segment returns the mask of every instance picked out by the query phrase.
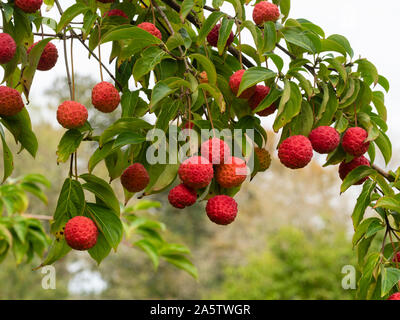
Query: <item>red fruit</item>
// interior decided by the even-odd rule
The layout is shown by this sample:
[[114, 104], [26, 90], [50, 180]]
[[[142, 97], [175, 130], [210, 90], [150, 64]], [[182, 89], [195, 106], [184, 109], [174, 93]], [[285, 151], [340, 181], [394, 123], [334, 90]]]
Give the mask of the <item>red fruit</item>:
[[[218, 24], [213, 27], [213, 28], [209, 33], [207, 36], [207, 40], [210, 45], [216, 47], [217, 47], [219, 35], [219, 31], [221, 27], [221, 24]], [[231, 31], [227, 41], [226, 44], [226, 46], [228, 46], [232, 43], [234, 39], [234, 35], [232, 31]]]
[[231, 153], [228, 144], [222, 140], [214, 137], [214, 138], [208, 140], [202, 143], [201, 148], [201, 156], [204, 157], [210, 161], [213, 165], [223, 163], [229, 158]]
[[118, 106], [120, 102], [120, 96], [118, 91], [111, 83], [103, 81], [95, 85], [92, 91], [92, 103], [96, 109], [100, 111], [105, 113], [109, 113], [115, 110]]
[[216, 171], [215, 178], [219, 185], [224, 188], [229, 188], [236, 187], [242, 184], [245, 180], [247, 175], [247, 171], [246, 162], [239, 158], [235, 157], [231, 157], [225, 164], [218, 165]]
[[128, 19], [129, 19], [129, 18], [124, 11], [123, 11], [119, 9], [114, 9], [110, 10], [105, 13], [104, 12], [103, 18], [106, 17], [117, 16], [122, 17]]
[[16, 44], [14, 40], [9, 34], [5, 33], [0, 33], [0, 64], [5, 64], [12, 60], [15, 54], [16, 50]]
[[400, 292], [395, 292], [397, 293], [392, 294], [387, 300], [400, 300]]
[[236, 202], [233, 198], [226, 195], [218, 195], [209, 199], [206, 206], [206, 212], [210, 220], [217, 224], [223, 225], [227, 225], [234, 221], [236, 217], [238, 211]]
[[67, 129], [78, 128], [84, 125], [88, 118], [88, 112], [86, 108], [81, 104], [77, 102], [73, 101], [65, 101], [58, 107], [57, 114], [57, 119], [61, 126]]
[[134, 163], [125, 170], [121, 176], [121, 183], [124, 188], [128, 191], [132, 193], [141, 191], [145, 189], [149, 182], [149, 175], [147, 171], [143, 165], [139, 163]]
[[65, 228], [65, 239], [68, 245], [72, 248], [76, 250], [87, 250], [91, 248], [96, 245], [98, 234], [98, 230], [96, 224], [90, 219], [86, 217], [82, 216], [75, 216], [66, 223]]
[[193, 189], [183, 184], [179, 184], [179, 185], [170, 190], [168, 195], [168, 199], [171, 205], [177, 208], [181, 209], [192, 205], [196, 202], [197, 198], [197, 192]]
[[[361, 165], [370, 166], [370, 165], [369, 161], [363, 156], [362, 156], [355, 158], [349, 162], [342, 161], [339, 166], [339, 175], [342, 181], [343, 180], [344, 180], [347, 175], [354, 169]], [[357, 185], [361, 184], [369, 178], [367, 177], [364, 178], [359, 180], [355, 185]]]
[[10, 88], [6, 86], [0, 86], [0, 115], [3, 116], [11, 116], [15, 115], [21, 111], [24, 108], [24, 104], [20, 94], [16, 89]]
[[400, 252], [397, 252], [394, 256], [392, 260], [395, 264], [396, 262], [396, 260], [399, 265], [400, 263]]
[[[47, 71], [53, 68], [55, 65], [58, 59], [58, 51], [55, 45], [50, 42], [45, 46], [38, 63], [37, 70], [43, 71]], [[34, 46], [35, 46], [40, 42], [35, 42], [32, 46], [31, 45], [27, 51], [28, 55], [30, 53]]]
[[144, 22], [136, 26], [148, 32], [154, 36], [162, 40], [162, 35], [160, 31], [154, 24], [148, 22]]
[[[270, 88], [266, 86], [262, 85], [257, 85], [254, 93], [248, 101], [249, 105], [252, 110], [255, 110], [263, 99], [269, 94], [270, 90]], [[263, 116], [267, 116], [273, 113], [277, 108], [276, 104], [274, 103], [259, 112], [257, 112], [258, 115]]]
[[282, 164], [287, 167], [293, 169], [303, 168], [310, 162], [313, 155], [313, 151], [312, 146], [310, 140], [306, 137], [302, 135], [296, 135], [290, 137], [286, 139], [280, 144], [278, 152], [278, 156]]
[[20, 8], [20, 9], [26, 13], [34, 13], [38, 10], [39, 10], [43, 2], [43, 0], [15, 0], [15, 5]]
[[271, 21], [275, 21], [279, 19], [280, 13], [279, 9], [276, 5], [266, 1], [261, 1], [255, 5], [253, 12], [253, 19], [256, 24], [259, 25], [263, 24], [264, 22]]
[[182, 127], [182, 129], [193, 129], [194, 125], [194, 123], [192, 122], [185, 122]]
[[194, 189], [200, 189], [205, 187], [211, 182], [214, 173], [212, 164], [205, 158], [200, 156], [192, 156], [181, 163], [178, 172], [180, 178], [184, 184]]
[[[234, 94], [237, 95], [242, 77], [245, 71], [246, 70], [242, 69], [237, 71], [230, 77], [229, 84], [231, 89]], [[242, 92], [239, 98], [245, 99], [249, 99], [255, 92], [256, 88], [256, 85], [252, 87], [248, 88]]]
[[367, 152], [370, 142], [365, 142], [368, 136], [367, 131], [360, 127], [353, 127], [347, 129], [342, 138], [342, 146], [344, 151], [356, 157], [360, 156]]
[[311, 143], [314, 150], [319, 153], [324, 154], [332, 152], [333, 150], [337, 148], [340, 142], [340, 136], [336, 129], [329, 126], [321, 126], [312, 130], [309, 135], [309, 139]]

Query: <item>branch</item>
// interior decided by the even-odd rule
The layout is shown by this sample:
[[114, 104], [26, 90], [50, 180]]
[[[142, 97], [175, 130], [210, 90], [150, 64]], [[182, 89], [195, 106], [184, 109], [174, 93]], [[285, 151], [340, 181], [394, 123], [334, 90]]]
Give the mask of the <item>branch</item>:
[[29, 218], [41, 220], [45, 220], [49, 221], [53, 219], [53, 217], [52, 216], [42, 215], [38, 215], [32, 214], [24, 213], [20, 215], [27, 218]]
[[390, 182], [394, 182], [395, 180], [395, 178], [387, 172], [377, 166], [378, 165], [373, 164], [371, 167], [375, 170], [386, 179]]

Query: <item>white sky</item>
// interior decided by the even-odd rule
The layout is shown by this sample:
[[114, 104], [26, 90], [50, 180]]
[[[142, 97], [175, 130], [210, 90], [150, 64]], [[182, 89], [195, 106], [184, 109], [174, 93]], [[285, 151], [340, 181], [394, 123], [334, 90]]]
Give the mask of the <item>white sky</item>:
[[[388, 78], [391, 88], [386, 97], [386, 105], [388, 109], [388, 115], [389, 133], [395, 150], [400, 148], [400, 143], [395, 138], [400, 137], [400, 127], [397, 120], [400, 116], [400, 111], [396, 104], [400, 101], [400, 78], [398, 74], [400, 70], [400, 61], [398, 54], [400, 47], [398, 36], [398, 15], [400, 11], [400, 0], [387, 0], [380, 2], [369, 0], [337, 0], [333, 1], [311, 0], [292, 0], [292, 5], [290, 17], [295, 18], [305, 18], [322, 27], [327, 36], [334, 33], [342, 34], [348, 38], [355, 53], [355, 58], [360, 55], [367, 58], [377, 66], [379, 73]], [[32, 89], [31, 99], [34, 105], [45, 106], [48, 102], [43, 100], [43, 91], [51, 86], [53, 81], [57, 76], [64, 75], [65, 71], [62, 42], [56, 40], [55, 43], [59, 51], [59, 59], [57, 64], [50, 72], [37, 72]], [[75, 52], [74, 56], [76, 73], [89, 75], [99, 78], [98, 63], [92, 58], [88, 60], [87, 52], [77, 40], [74, 43]], [[102, 48], [103, 62], [107, 61], [110, 47], [103, 44]], [[45, 13], [44, 16], [58, 17], [57, 9], [53, 8], [49, 13]], [[252, 7], [247, 6], [247, 19], [251, 20]], [[64, 9], [75, 1], [65, 0], [62, 1]], [[265, 121], [266, 125], [270, 125], [270, 121]], [[243, 41], [247, 43], [245, 35]], [[230, 9], [230, 5], [225, 5], [226, 7]], [[114, 70], [113, 65], [110, 70]]]

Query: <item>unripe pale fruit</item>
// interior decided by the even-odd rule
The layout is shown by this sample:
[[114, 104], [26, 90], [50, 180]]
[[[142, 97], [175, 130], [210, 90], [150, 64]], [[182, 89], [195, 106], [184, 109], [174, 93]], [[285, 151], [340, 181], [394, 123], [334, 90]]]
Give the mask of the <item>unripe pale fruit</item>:
[[[48, 43], [47, 43], [42, 53], [38, 63], [37, 70], [43, 71], [47, 71], [53, 68], [55, 65], [58, 59], [58, 51], [55, 45], [50, 42]], [[31, 51], [39, 42], [35, 42], [27, 51], [28, 55]]]
[[392, 294], [387, 300], [400, 300], [400, 292], [395, 292], [397, 293]]
[[88, 119], [88, 112], [86, 108], [81, 104], [77, 102], [73, 101], [65, 101], [58, 107], [57, 112], [57, 119], [61, 126], [67, 129], [70, 129], [82, 127]]
[[118, 9], [114, 9], [110, 10], [105, 13], [104, 12], [103, 18], [106, 17], [117, 16], [122, 17], [128, 19], [129, 19], [129, 18], [126, 13], [122, 10]]
[[213, 165], [218, 164], [224, 163], [230, 157], [231, 153], [230, 149], [227, 143], [224, 141], [220, 139], [214, 137], [214, 138], [208, 140], [202, 143], [201, 148], [201, 156], [202, 156], [209, 160]]
[[278, 151], [278, 156], [282, 164], [287, 167], [292, 169], [296, 169], [305, 167], [311, 160], [313, 155], [313, 151], [312, 146], [310, 140], [306, 137], [302, 135], [296, 135], [288, 138], [283, 141], [280, 145]]
[[199, 82], [202, 83], [208, 83], [208, 76], [206, 72], [207, 71], [204, 71], [200, 73], [199, 76]]
[[367, 131], [360, 127], [352, 127], [347, 129], [342, 138], [342, 146], [344, 151], [356, 157], [360, 156], [367, 152], [370, 144], [370, 142], [365, 142], [368, 136]]
[[160, 40], [162, 39], [162, 35], [160, 31], [154, 24], [148, 22], [144, 22], [136, 26], [148, 32], [154, 36], [160, 39]]
[[221, 187], [226, 188], [231, 188], [239, 186], [245, 181], [247, 175], [247, 171], [246, 162], [239, 158], [235, 157], [231, 157], [225, 164], [218, 165], [216, 170], [215, 177], [217, 182]]
[[[262, 85], [256, 85], [256, 88], [254, 93], [250, 98], [248, 101], [249, 105], [252, 110], [255, 110], [264, 98], [269, 94], [270, 90], [270, 88], [266, 86]], [[267, 116], [274, 113], [277, 108], [276, 104], [272, 103], [271, 105], [262, 110], [256, 113], [260, 116]]]
[[218, 195], [209, 199], [206, 206], [206, 211], [207, 215], [211, 221], [217, 224], [222, 225], [227, 225], [234, 221], [237, 215], [237, 211], [238, 211], [236, 202], [233, 198], [226, 195]]
[[[344, 180], [347, 175], [353, 170], [361, 165], [370, 166], [370, 162], [363, 156], [361, 156], [353, 159], [349, 162], [342, 161], [340, 165], [339, 166], [339, 175], [342, 181], [343, 180]], [[369, 178], [367, 177], [361, 179], [354, 185], [358, 185], [361, 184]]]
[[39, 10], [43, 2], [43, 0], [15, 0], [15, 5], [20, 8], [20, 9], [26, 13], [34, 13], [38, 10]]
[[200, 156], [192, 156], [181, 163], [178, 172], [180, 178], [184, 184], [194, 189], [200, 189], [205, 187], [211, 182], [214, 173], [212, 164], [205, 158]]
[[124, 188], [131, 193], [143, 191], [147, 186], [150, 180], [149, 175], [147, 171], [144, 166], [140, 163], [134, 163], [125, 170], [121, 176], [121, 183]]
[[[219, 35], [219, 31], [221, 27], [221, 24], [216, 24], [207, 36], [207, 40], [210, 45], [216, 47], [217, 47], [218, 43]], [[234, 35], [232, 31], [231, 31], [225, 46], [229, 46], [234, 40]]]
[[95, 223], [90, 219], [86, 217], [82, 216], [75, 216], [66, 223], [64, 233], [67, 244], [72, 248], [76, 250], [87, 250], [91, 248], [96, 245], [98, 234], [98, 229]]
[[175, 207], [176, 208], [182, 209], [195, 203], [197, 199], [197, 192], [193, 189], [183, 184], [179, 184], [179, 185], [170, 190], [168, 195], [168, 199], [171, 205]]
[[9, 34], [5, 33], [0, 33], [0, 64], [5, 64], [12, 60], [16, 52], [16, 44], [14, 40]]
[[271, 162], [271, 157], [269, 152], [265, 149], [256, 147], [254, 150], [256, 155], [258, 159], [259, 165], [258, 171], [262, 172], [267, 170], [270, 166]]
[[326, 154], [331, 152], [337, 148], [340, 143], [340, 136], [336, 129], [332, 127], [328, 126], [321, 126], [312, 130], [309, 135], [309, 139], [311, 142], [313, 149], [317, 152], [322, 154]]
[[120, 102], [120, 96], [118, 91], [111, 83], [103, 81], [95, 85], [92, 91], [92, 103], [94, 107], [100, 111], [105, 113], [109, 113], [115, 110], [118, 106]]
[[[235, 95], [236, 97], [238, 92], [242, 77], [245, 71], [246, 70], [242, 69], [237, 71], [230, 77], [229, 84], [232, 91]], [[245, 99], [249, 99], [255, 92], [256, 88], [256, 86], [251, 86], [253, 87], [248, 88], [242, 92], [239, 98]]]
[[280, 13], [279, 9], [275, 4], [265, 1], [261, 1], [255, 5], [253, 12], [253, 21], [258, 25], [260, 25], [268, 21], [275, 21], [279, 19]]
[[0, 115], [3, 116], [11, 116], [15, 115], [21, 111], [24, 107], [24, 104], [20, 93], [16, 90], [12, 88], [10, 88], [6, 86], [0, 86]]

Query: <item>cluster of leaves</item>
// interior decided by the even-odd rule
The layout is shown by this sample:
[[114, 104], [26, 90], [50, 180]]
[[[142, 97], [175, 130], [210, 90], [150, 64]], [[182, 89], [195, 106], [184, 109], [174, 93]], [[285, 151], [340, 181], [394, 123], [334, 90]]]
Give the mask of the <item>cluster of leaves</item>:
[[[59, 163], [71, 159], [82, 142], [88, 141], [96, 148], [88, 164], [88, 173], [73, 177], [73, 169], [65, 181], [59, 199], [51, 230], [57, 237], [43, 265], [52, 263], [67, 253], [70, 249], [59, 235], [67, 220], [76, 215], [86, 215], [97, 223], [100, 233], [97, 245], [88, 252], [98, 263], [119, 245], [122, 239], [124, 223], [128, 230], [139, 230], [147, 236], [135, 243], [149, 255], [156, 266], [160, 256], [177, 266], [189, 265], [186, 248], [174, 245], [168, 246], [156, 235], [162, 226], [129, 214], [122, 221], [120, 204], [109, 184], [92, 173], [97, 164], [104, 160], [111, 180], [118, 178], [130, 162], [139, 162], [144, 164], [150, 175], [150, 182], [145, 191], [145, 195], [163, 191], [176, 180], [178, 164], [149, 164], [146, 158], [146, 151], [150, 144], [145, 138], [148, 132], [155, 128], [171, 133], [170, 123], [193, 122], [196, 129], [254, 129], [253, 146], [264, 146], [267, 136], [255, 113], [274, 103], [278, 106], [273, 125], [274, 132], [281, 132], [281, 141], [291, 135], [300, 134], [307, 136], [313, 128], [323, 125], [334, 126], [341, 135], [348, 127], [362, 126], [368, 133], [370, 163], [374, 165], [376, 146], [388, 164], [392, 154], [391, 143], [387, 136], [387, 113], [384, 101], [384, 92], [377, 89], [377, 84], [387, 92], [390, 84], [366, 58], [353, 59], [354, 53], [347, 38], [337, 34], [327, 36], [322, 28], [307, 20], [289, 18], [290, 0], [274, 0], [282, 12], [280, 22], [267, 22], [261, 27], [246, 19], [246, 0], [229, 0], [235, 11], [234, 17], [221, 11], [224, 0], [214, 0], [211, 7], [205, 5], [205, 1], [185, 0], [181, 2], [166, 0], [121, 1], [103, 5], [95, 0], [79, 0], [63, 12], [58, 22], [36, 15], [25, 15], [9, 4], [2, 6], [4, 30], [17, 37], [18, 54], [14, 61], [5, 66], [5, 80], [25, 93], [27, 97], [41, 51], [49, 38], [43, 41], [27, 59], [25, 45], [33, 40], [32, 25], [38, 29], [44, 22], [53, 29], [57, 36], [69, 34], [70, 38], [78, 38], [91, 52], [101, 44], [111, 43], [112, 49], [109, 61], [115, 61], [115, 83], [122, 93], [122, 117], [97, 136], [89, 123], [82, 128], [67, 131], [61, 140], [57, 151]], [[364, 185], [353, 214], [355, 232], [354, 243], [357, 247], [361, 276], [359, 286], [359, 297], [386, 297], [400, 278], [400, 274], [384, 251], [367, 253], [373, 238], [380, 231], [385, 230], [384, 247], [387, 235], [397, 237], [399, 202], [396, 191], [400, 171], [387, 173], [375, 168], [362, 166], [350, 173], [342, 183], [342, 192], [365, 176], [371, 177]], [[1, 119], [2, 123], [33, 156], [36, 151], [35, 137], [31, 131], [28, 112], [24, 111], [14, 117]], [[255, 110], [251, 110], [247, 101], [237, 97], [245, 90], [261, 82], [272, 89]], [[340, 146], [327, 156], [325, 166], [337, 164], [351, 159]], [[237, 96], [231, 92], [228, 82], [233, 72], [246, 67]], [[153, 21], [162, 34], [162, 40], [137, 27], [142, 21]], [[217, 23], [221, 23], [217, 47], [213, 49], [206, 43], [206, 36]], [[102, 17], [109, 8], [123, 9], [132, 23], [124, 24], [120, 17]], [[6, 177], [11, 173], [12, 156], [5, 144], [2, 133]], [[251, 34], [254, 45], [242, 44], [240, 34], [245, 29]], [[364, 212], [369, 205], [378, 213], [378, 217], [364, 219]], [[154, 114], [157, 119], [154, 125], [141, 118], [147, 113]], [[232, 28], [236, 29], [233, 45], [226, 46]], [[204, 70], [207, 74], [207, 83], [201, 82], [199, 76]], [[132, 78], [138, 85], [136, 90], [130, 90], [129, 83]], [[84, 190], [94, 195], [94, 201], [87, 201]], [[278, 52], [289, 57], [291, 62], [286, 64]], [[83, 20], [81, 24], [71, 24], [78, 17]], [[125, 193], [125, 203], [134, 195]], [[54, 0], [46, 0], [50, 9], [54, 4]], [[191, 265], [184, 268], [194, 275]], [[392, 253], [397, 247], [392, 241]], [[146, 238], [150, 234], [154, 234], [151, 240]]]
[[27, 209], [29, 205], [28, 192], [47, 204], [47, 199], [41, 187], [41, 186], [50, 187], [50, 184], [46, 178], [37, 174], [29, 174], [13, 180], [9, 179], [6, 183], [0, 186], [0, 262], [4, 260], [9, 252], [10, 249], [14, 255], [16, 263], [18, 264], [24, 261], [28, 262], [32, 260], [35, 255], [42, 257], [50, 242], [50, 240], [45, 231], [40, 221], [27, 215], [27, 216], [22, 215]]

